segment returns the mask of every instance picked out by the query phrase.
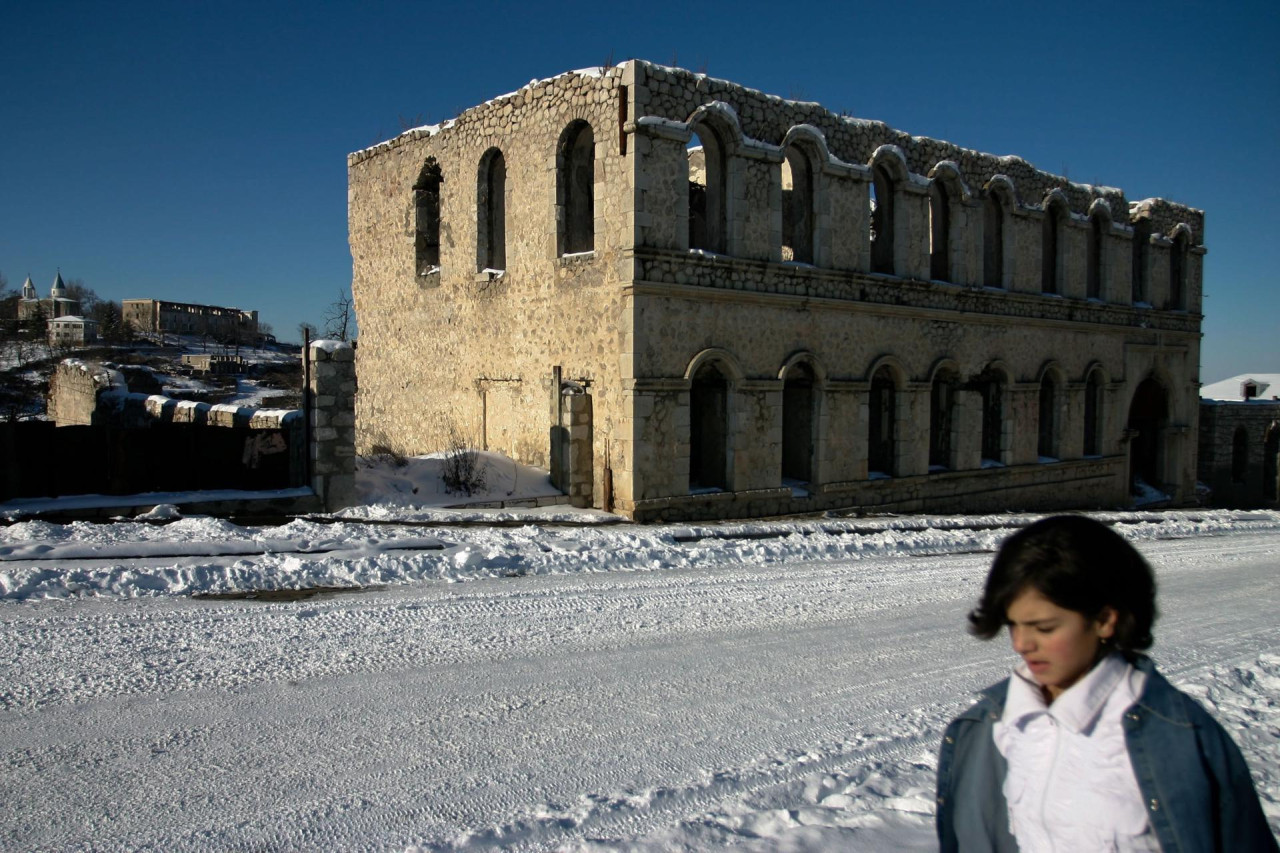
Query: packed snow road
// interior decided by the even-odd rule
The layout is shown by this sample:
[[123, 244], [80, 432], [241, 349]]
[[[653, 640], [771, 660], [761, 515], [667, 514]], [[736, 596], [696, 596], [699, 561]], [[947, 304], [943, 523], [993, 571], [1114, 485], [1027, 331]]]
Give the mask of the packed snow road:
[[[668, 571], [542, 574], [450, 584], [429, 582], [292, 602], [224, 601], [163, 596], [5, 603], [0, 610], [0, 847], [7, 849], [690, 849], [932, 849], [933, 753], [944, 722], [1011, 664], [1007, 644], [969, 639], [962, 628], [990, 560], [989, 554], [883, 556], [698, 564], [696, 543], [689, 565]], [[1158, 570], [1162, 613], [1153, 654], [1167, 675], [1201, 697], [1240, 741], [1255, 773], [1274, 829], [1280, 822], [1280, 531], [1263, 530], [1139, 544]], [[587, 558], [564, 550], [560, 560]]]

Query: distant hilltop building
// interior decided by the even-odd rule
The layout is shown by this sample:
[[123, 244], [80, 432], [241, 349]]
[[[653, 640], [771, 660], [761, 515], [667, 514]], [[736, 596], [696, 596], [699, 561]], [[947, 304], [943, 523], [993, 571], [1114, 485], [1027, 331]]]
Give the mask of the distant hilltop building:
[[348, 157], [349, 233], [358, 324], [357, 453], [380, 445], [408, 454], [441, 450], [458, 431], [481, 446], [542, 467], [580, 505], [613, 509], [637, 519], [743, 517], [848, 508], [936, 512], [1119, 506], [1150, 499], [1177, 504], [1195, 501], [1204, 212], [1159, 198], [1131, 202], [1121, 189], [1072, 182], [1011, 156], [994, 156], [684, 70], [634, 60], [536, 81], [437, 125], [417, 128]]
[[258, 312], [233, 308], [150, 299], [126, 299], [121, 302], [123, 319], [131, 323], [136, 331], [156, 334], [209, 335], [216, 338], [229, 338], [245, 334], [256, 335], [258, 328]]
[[59, 271], [53, 283], [49, 297], [40, 299], [29, 275], [22, 288], [18, 306], [18, 320], [26, 320], [40, 317], [51, 319], [69, 316], [77, 316], [81, 314], [81, 305], [78, 300], [68, 297], [66, 288]]

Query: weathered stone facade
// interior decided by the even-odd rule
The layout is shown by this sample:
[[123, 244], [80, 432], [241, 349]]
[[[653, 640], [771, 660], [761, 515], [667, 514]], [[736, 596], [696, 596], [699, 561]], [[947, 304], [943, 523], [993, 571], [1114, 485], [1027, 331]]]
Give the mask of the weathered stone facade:
[[348, 158], [353, 290], [360, 327], [357, 445], [417, 453], [441, 449], [452, 426], [483, 446], [547, 468], [581, 505], [612, 508], [637, 518], [722, 517], [861, 507], [924, 511], [1123, 505], [1136, 476], [1181, 502], [1194, 499], [1203, 230], [1203, 212], [1157, 199], [1129, 203], [1120, 190], [1072, 183], [1011, 157], [994, 157], [677, 69], [631, 61], [535, 82], [437, 126], [415, 129]]

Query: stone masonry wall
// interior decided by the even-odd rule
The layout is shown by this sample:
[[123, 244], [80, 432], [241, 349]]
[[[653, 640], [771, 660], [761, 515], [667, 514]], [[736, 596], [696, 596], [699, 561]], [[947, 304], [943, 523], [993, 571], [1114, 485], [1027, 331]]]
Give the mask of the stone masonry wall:
[[[1205, 400], [1200, 403], [1199, 418], [1199, 480], [1211, 488], [1210, 501], [1215, 506], [1240, 507], [1280, 506], [1275, 496], [1280, 493], [1276, 480], [1280, 459], [1280, 403], [1265, 401], [1230, 402]], [[1233, 471], [1237, 430], [1243, 431], [1244, 443], [1243, 471]], [[1267, 477], [1272, 479], [1270, 494], [1265, 481]]]
[[[620, 410], [619, 364], [625, 327], [623, 286], [629, 274], [623, 252], [630, 244], [631, 176], [619, 126], [628, 104], [620, 68], [560, 75], [483, 104], [442, 125], [416, 130], [350, 157], [349, 221], [353, 259], [353, 290], [361, 334], [357, 358], [361, 389], [357, 404], [357, 443], [362, 452], [380, 444], [410, 455], [443, 449], [453, 431], [475, 446], [502, 452], [527, 463], [548, 467], [555, 369], [590, 393], [597, 436], [607, 435]], [[594, 250], [561, 256], [556, 233], [565, 218], [557, 196], [557, 148], [562, 135], [574, 121], [586, 121], [594, 140]], [[481, 158], [497, 147], [506, 161], [506, 269], [499, 273], [478, 270], [478, 183]], [[440, 167], [440, 263], [436, 271], [420, 276], [415, 266], [413, 185], [429, 157]], [[601, 495], [608, 441], [595, 441], [595, 493]]]

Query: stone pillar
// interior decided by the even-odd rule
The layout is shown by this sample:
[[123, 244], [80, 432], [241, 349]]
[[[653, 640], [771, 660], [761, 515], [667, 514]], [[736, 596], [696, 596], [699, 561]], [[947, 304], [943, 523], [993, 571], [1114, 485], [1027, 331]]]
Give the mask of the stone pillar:
[[311, 485], [327, 511], [333, 511], [355, 503], [355, 409], [356, 377], [353, 345], [346, 342], [319, 340], [311, 343], [307, 356], [310, 360], [310, 434], [309, 453]]
[[565, 419], [568, 425], [568, 450], [567, 454], [568, 470], [567, 492], [573, 506], [587, 508], [592, 506], [594, 477], [593, 424], [592, 397], [585, 393], [564, 394]]

